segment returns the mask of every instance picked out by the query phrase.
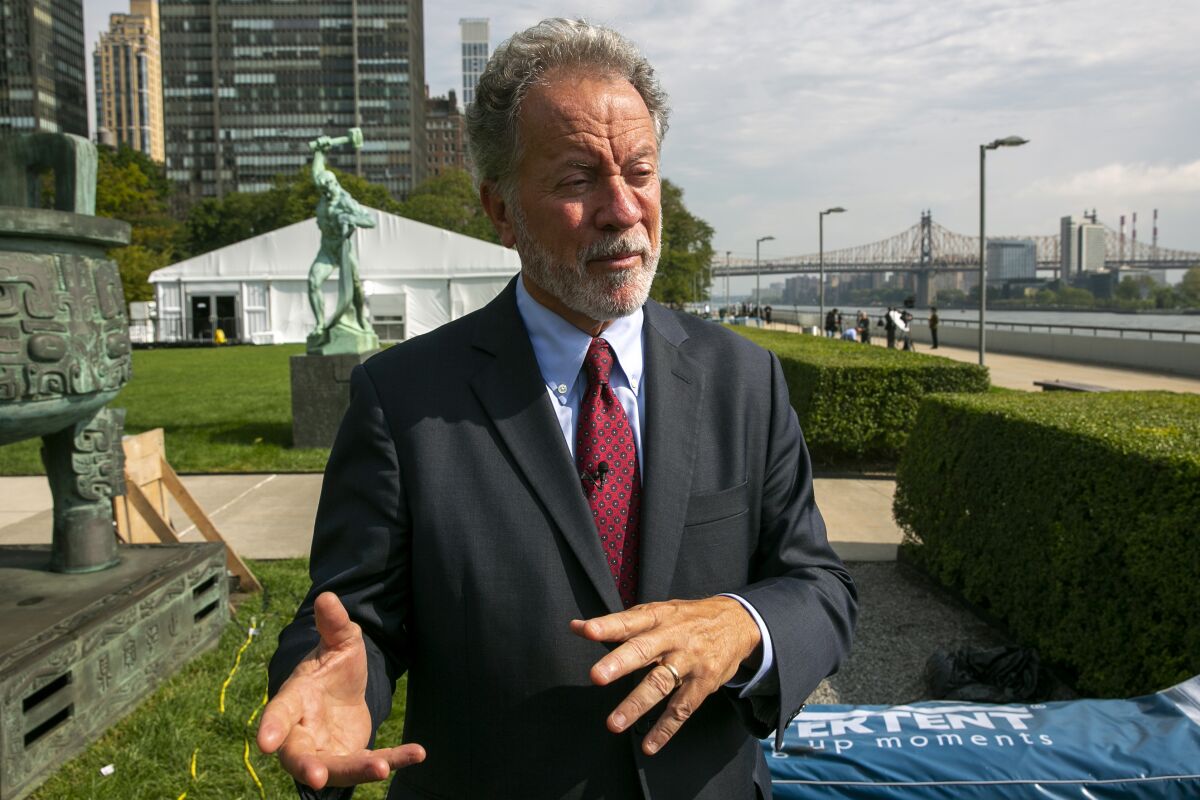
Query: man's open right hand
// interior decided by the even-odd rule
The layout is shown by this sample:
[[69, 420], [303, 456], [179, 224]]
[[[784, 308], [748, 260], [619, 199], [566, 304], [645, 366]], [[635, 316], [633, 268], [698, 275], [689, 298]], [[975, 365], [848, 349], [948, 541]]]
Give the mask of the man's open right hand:
[[425, 760], [425, 750], [418, 744], [368, 750], [372, 724], [365, 698], [367, 679], [366, 653], [360, 627], [352, 622], [337, 596], [326, 591], [315, 600], [314, 611], [320, 642], [300, 663], [262, 713], [256, 741], [263, 753], [277, 752], [282, 767], [298, 781], [317, 790], [329, 786], [347, 786], [385, 779], [393, 771]]

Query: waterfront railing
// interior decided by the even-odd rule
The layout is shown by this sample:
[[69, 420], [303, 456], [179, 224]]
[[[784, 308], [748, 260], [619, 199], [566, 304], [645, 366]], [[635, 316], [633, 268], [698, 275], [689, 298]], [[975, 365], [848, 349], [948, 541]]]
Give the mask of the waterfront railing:
[[[1200, 331], [1171, 329], [1035, 322], [1011, 322], [990, 320], [985, 324], [989, 330], [1055, 334], [1104, 338], [1200, 343]], [[772, 321], [794, 325], [824, 327], [819, 314], [786, 307], [772, 307]], [[978, 321], [946, 317], [939, 317], [939, 326], [943, 328], [978, 328]], [[913, 323], [924, 327], [928, 325], [928, 316], [914, 316]], [[879, 315], [871, 316], [872, 330], [875, 334]], [[850, 319], [843, 316], [843, 326], [850, 324]]]

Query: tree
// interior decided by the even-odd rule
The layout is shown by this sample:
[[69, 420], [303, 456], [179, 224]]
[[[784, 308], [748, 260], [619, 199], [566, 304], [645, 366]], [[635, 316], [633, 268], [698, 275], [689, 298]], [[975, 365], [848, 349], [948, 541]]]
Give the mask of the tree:
[[[276, 176], [272, 188], [264, 192], [253, 193], [235, 192], [219, 198], [207, 198], [192, 207], [185, 222], [187, 248], [194, 255], [211, 251], [312, 217], [319, 198], [310, 167], [303, 167], [295, 172]], [[398, 213], [400, 205], [383, 186], [373, 184], [360, 177], [333, 169], [341, 186], [360, 204], [391, 213]]]
[[437, 176], [431, 177], [415, 188], [407, 200], [400, 204], [398, 213], [402, 216], [447, 230], [499, 244], [499, 238], [483, 209], [471, 178], [467, 172], [457, 169], [447, 169]]
[[712, 239], [715, 231], [707, 222], [691, 214], [683, 203], [683, 190], [664, 178], [661, 189], [663, 223], [662, 250], [657, 273], [651, 289], [651, 298], [666, 304], [679, 304], [702, 297], [707, 292], [711, 279], [709, 267], [713, 256]]
[[122, 280], [126, 302], [153, 299], [153, 291], [147, 280], [150, 271], [174, 262], [180, 250], [183, 228], [170, 214], [171, 201], [175, 190], [165, 174], [164, 167], [143, 153], [126, 146], [117, 149], [98, 145], [96, 215], [126, 221], [132, 226], [131, 245], [110, 250], [108, 255], [117, 263]]
[[1192, 307], [1200, 306], [1200, 267], [1191, 267], [1185, 274], [1179, 286], [1179, 294], [1185, 306]]
[[1125, 276], [1117, 286], [1114, 292], [1115, 296], [1120, 300], [1131, 301], [1137, 300], [1141, 298], [1141, 286], [1131, 276]]
[[1181, 303], [1180, 295], [1173, 286], [1160, 286], [1155, 288], [1153, 293], [1154, 307], [1158, 309], [1169, 309], [1178, 307]]
[[148, 301], [154, 299], [153, 286], [147, 281], [150, 273], [171, 263], [172, 259], [170, 253], [136, 244], [111, 250], [108, 255], [117, 262], [121, 276], [126, 303], [137, 301]]
[[1092, 307], [1095, 301], [1093, 293], [1086, 289], [1067, 286], [1063, 286], [1059, 291], [1058, 296], [1060, 304], [1065, 306]]

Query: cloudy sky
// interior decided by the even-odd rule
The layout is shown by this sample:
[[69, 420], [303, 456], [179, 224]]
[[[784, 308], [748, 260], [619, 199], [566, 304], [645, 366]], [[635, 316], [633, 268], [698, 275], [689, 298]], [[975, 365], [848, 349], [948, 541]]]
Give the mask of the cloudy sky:
[[[425, 4], [426, 79], [435, 95], [461, 86], [458, 18], [490, 17], [493, 48], [511, 33], [550, 15], [581, 16], [618, 28], [638, 44], [655, 65], [672, 99], [673, 117], [664, 148], [663, 173], [683, 188], [689, 208], [714, 226], [717, 252], [753, 258], [755, 238], [772, 234], [763, 255], [797, 255], [816, 251], [818, 210], [843, 205], [849, 213], [826, 219], [826, 248], [866, 243], [891, 236], [915, 224], [926, 207], [937, 222], [964, 234], [978, 229], [978, 144], [1015, 133], [1031, 140], [1028, 146], [988, 154], [988, 232], [1019, 235], [1056, 233], [1059, 217], [1096, 207], [1102, 220], [1115, 228], [1120, 214], [1139, 213], [1139, 240], [1150, 241], [1151, 211], [1159, 208], [1160, 245], [1200, 251], [1200, 7], [1198, 0], [813, 0], [802, 2], [731, 0], [569, 2], [434, 0]], [[109, 12], [128, 7], [120, 0], [85, 0], [90, 43]]]

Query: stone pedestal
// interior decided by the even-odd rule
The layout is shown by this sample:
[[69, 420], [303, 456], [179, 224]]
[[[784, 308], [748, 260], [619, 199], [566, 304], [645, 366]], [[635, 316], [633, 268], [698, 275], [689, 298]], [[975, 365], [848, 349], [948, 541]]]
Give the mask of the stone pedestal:
[[67, 575], [51, 573], [51, 548], [37, 545], [0, 547], [0, 701], [0, 800], [19, 800], [121, 718], [192, 657], [216, 644], [230, 616], [223, 544], [121, 545], [118, 564], [104, 571]]
[[290, 366], [294, 447], [331, 447], [342, 419], [349, 405], [350, 393], [350, 373], [354, 367], [366, 361], [375, 351], [362, 353], [335, 355], [307, 355], [290, 357]]

